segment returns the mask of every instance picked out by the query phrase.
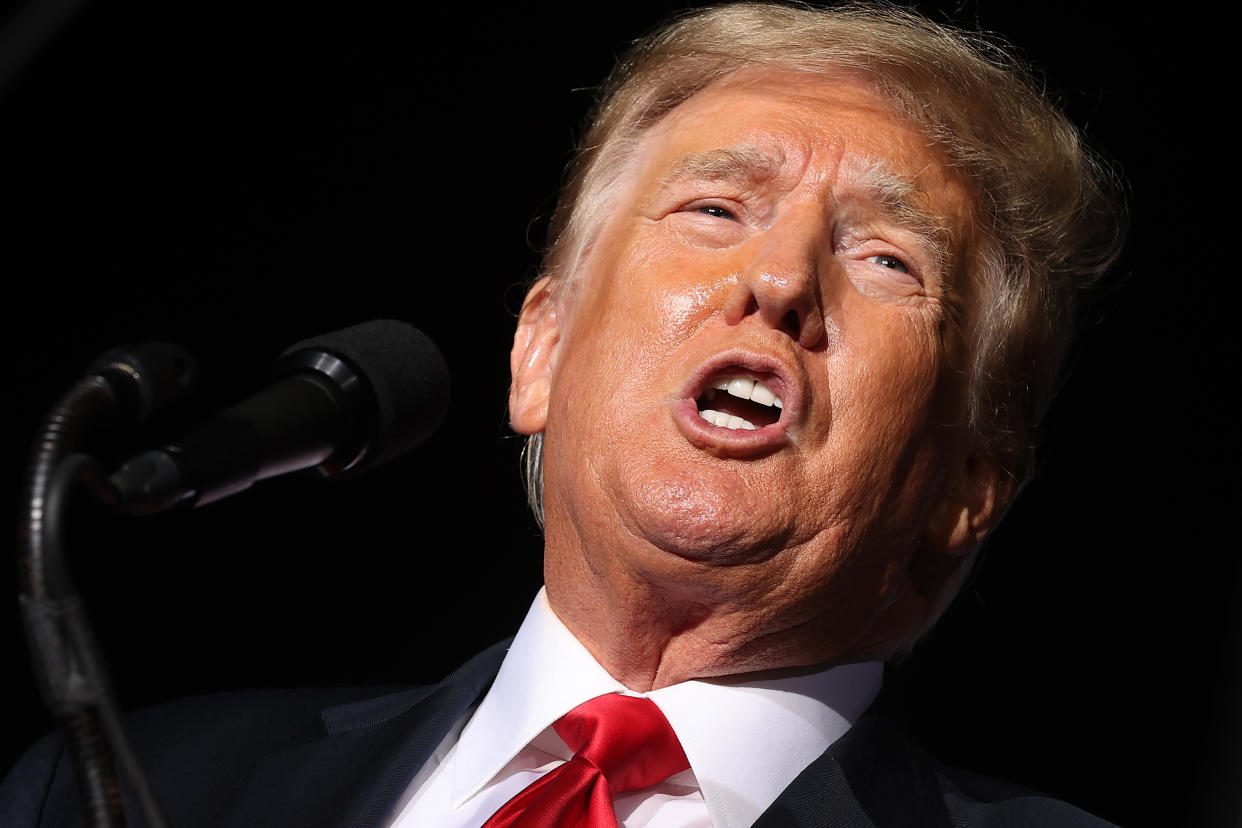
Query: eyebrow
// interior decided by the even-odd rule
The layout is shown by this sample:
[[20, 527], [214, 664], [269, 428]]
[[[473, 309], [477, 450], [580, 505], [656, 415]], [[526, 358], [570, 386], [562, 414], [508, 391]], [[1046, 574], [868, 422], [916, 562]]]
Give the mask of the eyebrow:
[[689, 154], [679, 159], [669, 174], [661, 180], [653, 198], [670, 187], [686, 181], [703, 181], [715, 183], [731, 183], [741, 187], [751, 188], [777, 176], [782, 164], [782, 159], [758, 148], [743, 146], [713, 149], [709, 151]]
[[883, 216], [920, 237], [931, 249], [942, 272], [946, 269], [952, 232], [948, 218], [932, 212], [919, 205], [927, 197], [917, 182], [918, 175], [898, 173], [878, 159], [869, 158], [862, 163], [856, 174], [855, 180], [870, 202], [877, 206]]

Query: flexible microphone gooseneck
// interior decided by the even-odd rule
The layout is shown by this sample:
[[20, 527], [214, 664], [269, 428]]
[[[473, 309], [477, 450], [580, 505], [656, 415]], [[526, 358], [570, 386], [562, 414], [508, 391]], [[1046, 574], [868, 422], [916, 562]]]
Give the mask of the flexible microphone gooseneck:
[[37, 436], [27, 474], [24, 510], [18, 537], [19, 604], [37, 683], [46, 706], [61, 724], [82, 798], [84, 817], [93, 828], [109, 828], [125, 824], [117, 770], [131, 780], [134, 796], [152, 828], [162, 828], [166, 824], [123, 731], [102, 660], [62, 554], [65, 504], [73, 487], [86, 480], [107, 503], [112, 500], [96, 463], [81, 451], [101, 426], [132, 426], [186, 396], [194, 382], [193, 360], [182, 349], [167, 342], [149, 344], [112, 350], [101, 356], [48, 413]]

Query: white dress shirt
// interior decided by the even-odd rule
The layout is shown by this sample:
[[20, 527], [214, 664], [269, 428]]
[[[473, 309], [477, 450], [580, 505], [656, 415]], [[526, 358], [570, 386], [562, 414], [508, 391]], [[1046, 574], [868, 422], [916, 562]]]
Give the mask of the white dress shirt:
[[588, 699], [614, 692], [650, 698], [666, 716], [690, 761], [690, 769], [650, 788], [619, 795], [615, 802], [619, 823], [627, 828], [748, 828], [801, 771], [850, 728], [879, 692], [883, 666], [878, 662], [844, 665], [813, 673], [761, 680], [693, 680], [646, 693], [634, 693], [609, 675], [555, 615], [541, 589], [512, 644], [493, 685], [480, 704], [458, 721], [414, 779], [395, 809], [390, 828], [478, 828], [510, 798], [573, 755], [551, 726], [557, 719]]

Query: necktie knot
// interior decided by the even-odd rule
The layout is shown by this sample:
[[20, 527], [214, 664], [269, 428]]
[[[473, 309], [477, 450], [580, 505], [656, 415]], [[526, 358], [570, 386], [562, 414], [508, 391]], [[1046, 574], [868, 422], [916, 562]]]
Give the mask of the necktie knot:
[[607, 780], [614, 794], [648, 787], [690, 767], [674, 732], [659, 708], [650, 699], [610, 694], [589, 700], [571, 711], [555, 723], [554, 728], [575, 755], [595, 765]]
[[484, 828], [617, 828], [613, 799], [615, 794], [646, 788], [690, 767], [687, 758], [663, 713], [649, 699], [609, 694], [585, 702], [557, 721], [553, 727], [574, 753], [572, 759], [546, 774], [508, 801], [485, 824]]

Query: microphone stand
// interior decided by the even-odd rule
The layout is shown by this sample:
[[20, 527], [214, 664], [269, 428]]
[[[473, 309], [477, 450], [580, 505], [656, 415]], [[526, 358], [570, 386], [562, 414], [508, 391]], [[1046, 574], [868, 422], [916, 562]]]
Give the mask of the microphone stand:
[[69, 572], [63, 548], [64, 517], [70, 496], [81, 482], [107, 504], [116, 500], [95, 460], [78, 450], [98, 424], [119, 419], [141, 420], [160, 403], [182, 395], [189, 386], [191, 369], [188, 357], [176, 346], [158, 345], [126, 351], [108, 352], [53, 408], [44, 422], [27, 472], [25, 507], [19, 531], [19, 604], [35, 674], [45, 703], [64, 731], [89, 825], [100, 828], [126, 825], [117, 771], [122, 771], [150, 827], [163, 828], [167, 825], [123, 730], [102, 659]]
[[149, 514], [192, 499], [196, 505], [240, 491], [259, 479], [316, 466], [326, 475], [378, 464], [426, 437], [443, 416], [448, 401], [448, 373], [442, 356], [426, 336], [402, 322], [378, 320], [302, 342], [287, 351], [283, 365], [294, 373], [188, 436], [181, 444], [138, 456], [108, 478], [83, 447], [91, 431], [106, 421], [138, 424], [158, 407], [184, 395], [191, 384], [192, 361], [181, 349], [163, 342], [110, 352], [101, 357], [56, 405], [45, 419], [29, 468], [19, 548], [19, 602], [36, 678], [47, 706], [63, 727], [90, 825], [109, 828], [126, 824], [117, 770], [123, 774], [150, 827], [162, 828], [166, 825], [122, 727], [102, 659], [69, 574], [62, 531], [68, 498], [81, 483], [105, 504], [138, 514]]

